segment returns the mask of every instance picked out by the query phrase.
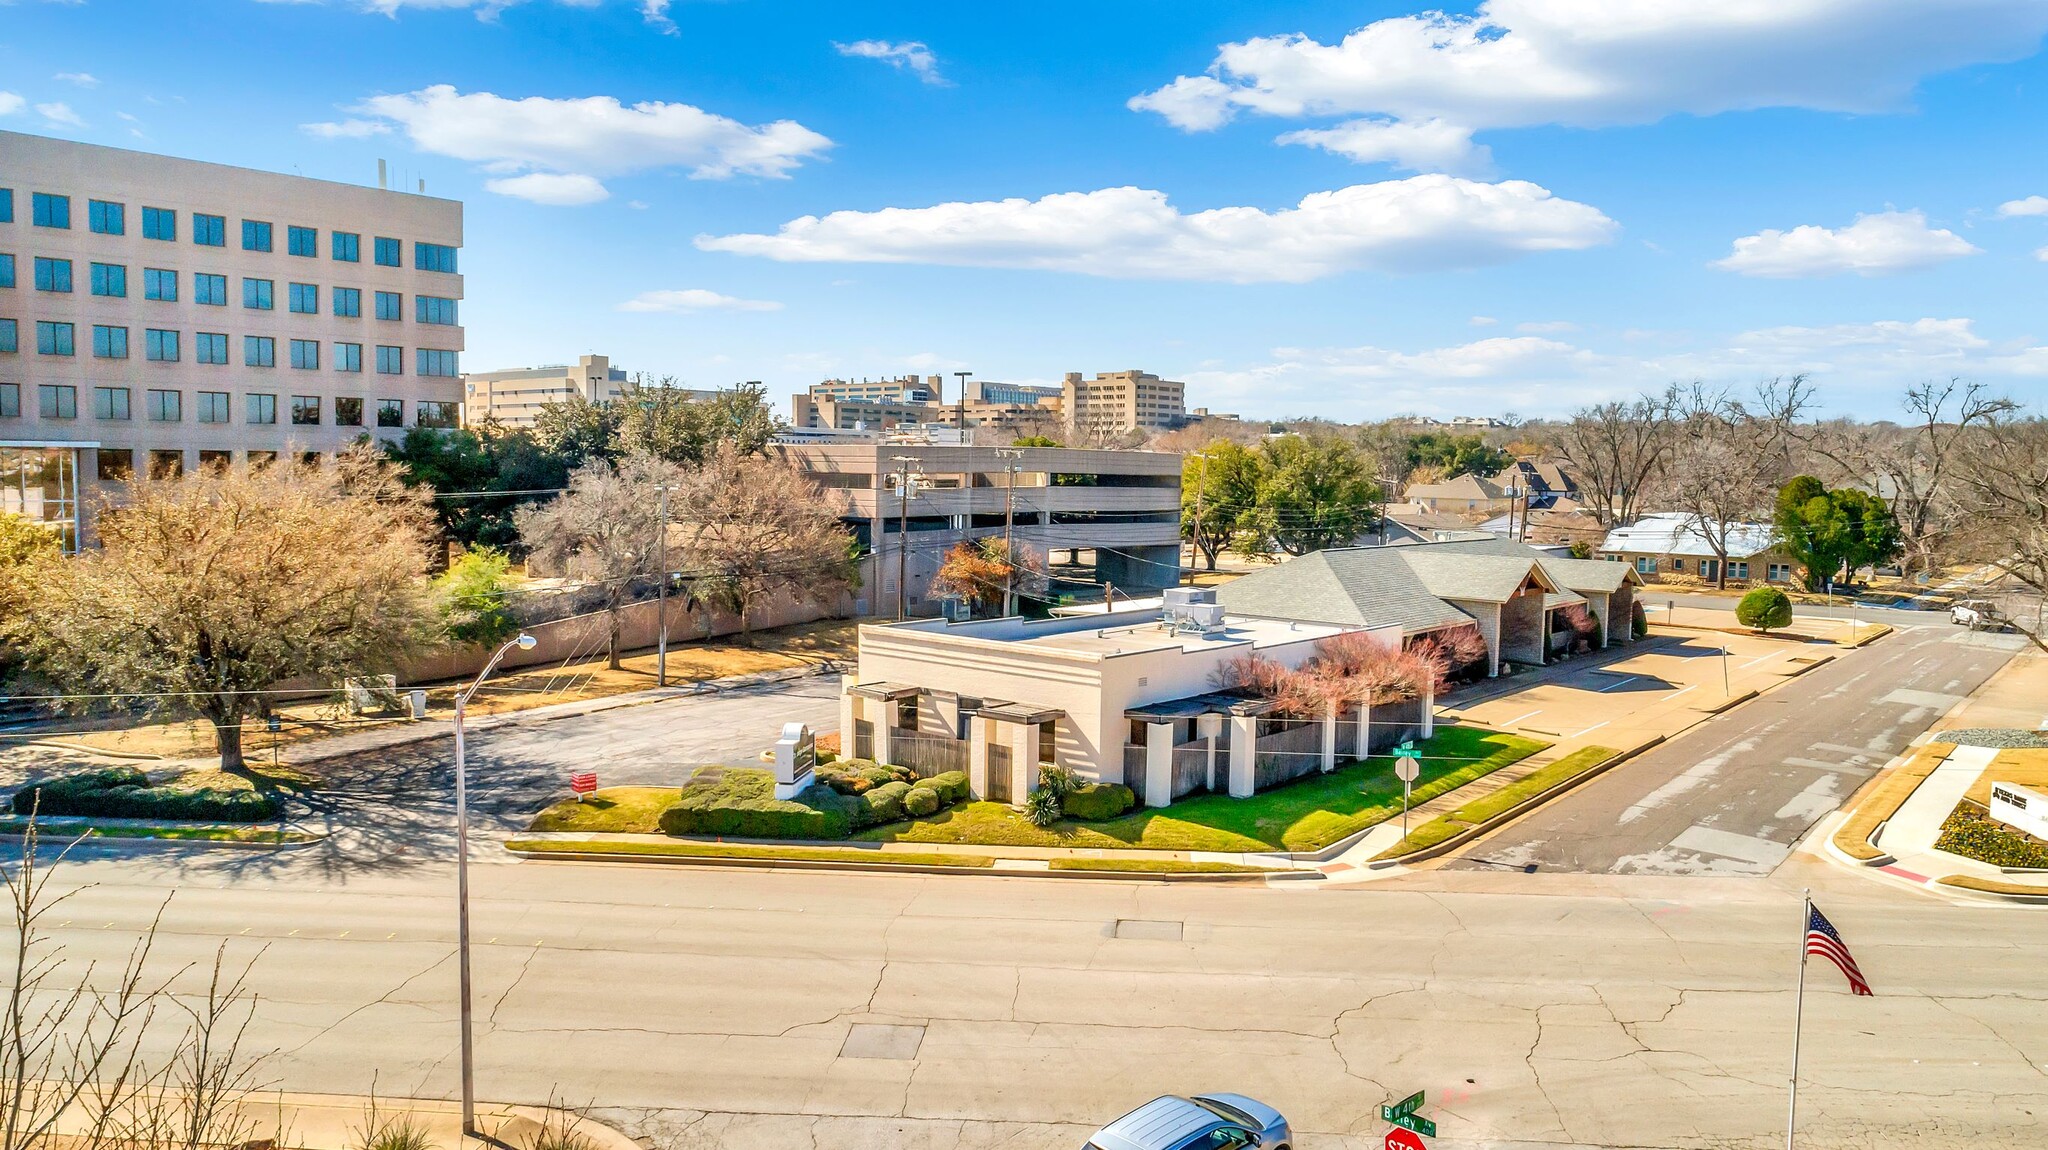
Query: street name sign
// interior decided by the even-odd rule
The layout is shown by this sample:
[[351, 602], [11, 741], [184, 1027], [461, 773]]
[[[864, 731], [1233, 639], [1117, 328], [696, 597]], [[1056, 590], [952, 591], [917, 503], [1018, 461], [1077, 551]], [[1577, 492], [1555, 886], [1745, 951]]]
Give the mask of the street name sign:
[[1437, 1132], [1436, 1124], [1432, 1121], [1413, 1114], [1406, 1114], [1390, 1119], [1395, 1125], [1416, 1133], [1432, 1137], [1436, 1136]]
[[1393, 1123], [1399, 1116], [1409, 1115], [1419, 1111], [1425, 1100], [1425, 1092], [1419, 1091], [1393, 1105], [1381, 1105], [1381, 1115], [1383, 1120]]

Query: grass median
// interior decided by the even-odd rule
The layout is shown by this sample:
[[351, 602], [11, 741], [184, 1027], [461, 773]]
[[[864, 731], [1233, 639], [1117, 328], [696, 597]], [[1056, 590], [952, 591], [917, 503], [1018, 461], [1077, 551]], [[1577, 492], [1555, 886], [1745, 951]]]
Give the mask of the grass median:
[[1590, 771], [1620, 754], [1618, 749], [1601, 746], [1588, 746], [1563, 756], [1518, 780], [1417, 827], [1404, 840], [1375, 857], [1379, 859], [1399, 858], [1436, 845], [1512, 810], [1524, 803]]
[[1113, 873], [1197, 874], [1258, 874], [1285, 873], [1285, 868], [1264, 867], [1220, 862], [1165, 859], [1064, 858], [1051, 860], [1049, 868], [1056, 871], [1087, 871]]
[[678, 800], [682, 791], [677, 787], [622, 787], [597, 789], [586, 802], [570, 798], [555, 803], [538, 814], [528, 829], [535, 832], [637, 833], [660, 834], [659, 820], [661, 813]]
[[[91, 823], [56, 820], [38, 820], [35, 828], [39, 837], [48, 839], [109, 838], [204, 842], [227, 842], [258, 845], [284, 845], [315, 841], [319, 836], [310, 833], [249, 826], [161, 826]], [[0, 834], [18, 835], [27, 833], [31, 821], [25, 818], [0, 818]]]
[[576, 854], [841, 863], [893, 866], [933, 866], [963, 868], [988, 868], [995, 861], [989, 856], [944, 853], [890, 852], [875, 850], [763, 846], [691, 842], [657, 839], [642, 842], [609, 840], [597, 841], [514, 839], [506, 844], [509, 851], [538, 854]]

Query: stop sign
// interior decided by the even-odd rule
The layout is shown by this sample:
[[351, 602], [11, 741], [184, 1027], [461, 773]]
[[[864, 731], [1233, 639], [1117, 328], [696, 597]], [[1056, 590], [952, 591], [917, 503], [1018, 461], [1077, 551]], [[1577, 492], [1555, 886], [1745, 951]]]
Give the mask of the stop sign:
[[1427, 1150], [1420, 1135], [1402, 1128], [1395, 1128], [1388, 1131], [1385, 1136], [1384, 1145], [1385, 1150]]

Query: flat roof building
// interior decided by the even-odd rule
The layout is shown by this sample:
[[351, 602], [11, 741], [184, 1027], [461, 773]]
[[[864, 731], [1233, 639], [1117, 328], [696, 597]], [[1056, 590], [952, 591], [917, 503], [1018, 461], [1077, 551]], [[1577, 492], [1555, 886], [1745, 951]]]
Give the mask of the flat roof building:
[[329, 455], [364, 435], [393, 439], [412, 426], [453, 427], [460, 423], [463, 207], [456, 201], [9, 132], [0, 134], [0, 444], [0, 510], [50, 523], [74, 548], [84, 531], [85, 496], [145, 468], [160, 472], [273, 461], [283, 452]]
[[471, 426], [488, 417], [513, 428], [531, 426], [542, 408], [553, 402], [563, 402], [577, 396], [594, 403], [620, 399], [631, 384], [625, 371], [612, 366], [607, 355], [584, 355], [573, 365], [564, 364], [471, 373], [463, 375], [465, 421]]

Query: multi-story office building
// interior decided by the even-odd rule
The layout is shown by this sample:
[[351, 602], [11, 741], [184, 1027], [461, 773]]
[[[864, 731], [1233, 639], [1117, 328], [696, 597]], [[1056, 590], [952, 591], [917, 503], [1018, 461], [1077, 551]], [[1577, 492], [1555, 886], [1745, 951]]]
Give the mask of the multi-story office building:
[[[1120, 596], [1149, 594], [1178, 583], [1181, 458], [1173, 453], [1047, 448], [992, 449], [988, 446], [877, 441], [842, 443], [783, 443], [770, 447], [820, 485], [865, 552], [857, 609], [864, 613], [894, 612], [900, 569], [907, 614], [934, 614], [939, 608], [928, 587], [947, 551], [961, 541], [1004, 533], [1007, 514], [1014, 538], [1062, 565], [1070, 575], [1104, 593], [1112, 586]], [[906, 470], [918, 477], [906, 502], [891, 476]]]
[[487, 416], [511, 427], [531, 426], [542, 408], [550, 403], [563, 402], [578, 396], [592, 403], [620, 400], [634, 383], [624, 370], [612, 366], [608, 356], [584, 355], [573, 365], [555, 365], [464, 374], [463, 383], [465, 420], [472, 426]]
[[1098, 373], [1093, 380], [1085, 380], [1080, 373], [1068, 373], [1064, 376], [1062, 406], [1070, 435], [1108, 435], [1171, 430], [1186, 423], [1185, 384], [1136, 370]]
[[868, 429], [873, 430], [934, 425], [961, 428], [989, 427], [1017, 431], [1059, 430], [1063, 389], [969, 379], [950, 402], [945, 397], [942, 376], [908, 377], [893, 380], [853, 382], [827, 379], [791, 399], [792, 425], [802, 428]]
[[93, 490], [146, 468], [158, 472], [273, 461], [283, 453], [327, 455], [366, 435], [389, 439], [414, 426], [455, 427], [460, 419], [462, 205], [455, 201], [0, 131], [0, 478], [0, 509], [51, 523], [75, 546]]

